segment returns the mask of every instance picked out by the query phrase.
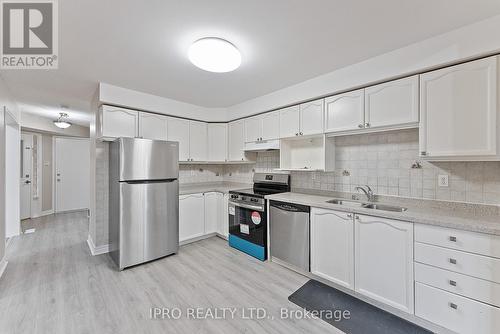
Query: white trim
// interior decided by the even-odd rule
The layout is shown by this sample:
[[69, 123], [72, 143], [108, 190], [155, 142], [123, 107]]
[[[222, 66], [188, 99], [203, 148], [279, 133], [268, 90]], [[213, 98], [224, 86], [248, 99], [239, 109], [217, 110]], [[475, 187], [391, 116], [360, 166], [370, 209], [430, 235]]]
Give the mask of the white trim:
[[0, 261], [0, 278], [1, 278], [5, 271], [8, 263], [9, 262], [5, 260], [5, 258], [1, 260]]
[[51, 210], [42, 211], [40, 215], [41, 216], [45, 216], [49, 215], [54, 214], [54, 210], [53, 209], [49, 209]]
[[92, 256], [95, 256], [107, 253], [109, 252], [109, 244], [103, 245], [97, 247], [94, 243], [90, 234], [88, 236], [87, 243], [88, 245]]

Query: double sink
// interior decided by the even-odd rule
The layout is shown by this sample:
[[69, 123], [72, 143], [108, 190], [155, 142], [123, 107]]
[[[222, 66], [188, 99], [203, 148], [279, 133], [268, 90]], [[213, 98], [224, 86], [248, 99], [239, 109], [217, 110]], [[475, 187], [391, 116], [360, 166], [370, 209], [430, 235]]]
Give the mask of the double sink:
[[387, 211], [396, 212], [403, 212], [407, 211], [407, 208], [399, 206], [384, 204], [373, 203], [369, 203], [339, 199], [333, 199], [328, 201], [327, 202], [327, 203], [346, 206], [347, 207], [358, 207], [368, 209]]

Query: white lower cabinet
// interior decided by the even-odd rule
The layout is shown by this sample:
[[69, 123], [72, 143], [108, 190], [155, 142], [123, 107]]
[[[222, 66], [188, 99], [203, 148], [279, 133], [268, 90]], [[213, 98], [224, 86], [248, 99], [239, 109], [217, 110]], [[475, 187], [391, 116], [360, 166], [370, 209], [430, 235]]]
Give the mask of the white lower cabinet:
[[361, 215], [355, 215], [355, 290], [359, 293], [403, 311], [413, 314], [414, 304], [413, 252], [413, 223]]
[[182, 242], [191, 239], [203, 236], [205, 233], [205, 222], [204, 197], [202, 193], [195, 194], [183, 195], [179, 196], [179, 241]]
[[214, 191], [214, 192], [199, 193], [179, 196], [179, 241], [182, 243], [187, 243], [191, 241], [195, 241], [203, 237], [213, 235], [216, 233], [221, 236], [227, 238], [229, 228], [228, 223], [228, 203], [229, 195]]
[[417, 224], [415, 228], [415, 315], [449, 329], [458, 333], [478, 333], [491, 334], [500, 332], [500, 280], [499, 237], [494, 235]]
[[209, 234], [218, 232], [220, 222], [222, 219], [222, 213], [221, 209], [223, 200], [223, 194], [218, 192], [208, 192], [204, 194], [205, 206], [204, 205], [205, 218], [205, 234]]
[[229, 194], [226, 193], [223, 195], [221, 207], [222, 217], [219, 221], [218, 232], [218, 234], [227, 239], [229, 234], [229, 215], [228, 208]]
[[500, 308], [496, 307], [454, 294], [423, 284], [417, 282], [415, 285], [415, 314], [420, 317], [458, 333], [473, 333], [490, 334], [499, 333], [500, 329]]
[[354, 226], [352, 214], [348, 213], [322, 209], [312, 208], [311, 213], [311, 272], [316, 275], [345, 287], [354, 289]]

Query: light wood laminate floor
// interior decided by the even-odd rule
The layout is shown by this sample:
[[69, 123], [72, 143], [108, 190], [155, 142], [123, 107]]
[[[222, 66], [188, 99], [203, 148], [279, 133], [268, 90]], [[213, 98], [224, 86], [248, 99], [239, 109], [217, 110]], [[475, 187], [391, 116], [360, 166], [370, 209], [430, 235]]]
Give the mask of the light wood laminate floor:
[[[319, 319], [280, 319], [280, 308], [300, 310], [286, 298], [308, 280], [304, 277], [272, 263], [262, 263], [227, 246], [227, 242], [216, 237], [181, 247], [179, 254], [146, 264], [118, 272], [107, 255], [91, 256], [86, 241], [89, 226], [85, 213], [69, 213], [42, 217], [29, 223], [37, 229], [35, 233], [22, 235], [13, 239], [7, 250], [8, 267], [0, 282], [0, 333], [90, 333], [94, 334], [111, 333], [305, 333], [342, 333]], [[194, 320], [186, 318], [187, 308], [237, 308], [235, 319], [216, 319]], [[179, 320], [150, 318], [150, 307], [180, 308], [184, 315]], [[264, 308], [271, 319], [242, 319], [242, 308]]]

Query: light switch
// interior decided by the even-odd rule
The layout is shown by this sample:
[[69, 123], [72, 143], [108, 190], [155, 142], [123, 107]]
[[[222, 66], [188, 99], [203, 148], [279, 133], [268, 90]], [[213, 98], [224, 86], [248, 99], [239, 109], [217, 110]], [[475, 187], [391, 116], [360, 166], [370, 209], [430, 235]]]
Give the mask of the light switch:
[[448, 187], [449, 185], [449, 176], [445, 174], [441, 175], [438, 175], [438, 186], [441, 187]]

